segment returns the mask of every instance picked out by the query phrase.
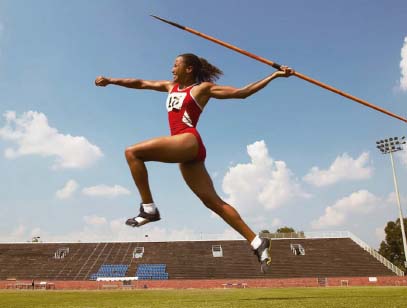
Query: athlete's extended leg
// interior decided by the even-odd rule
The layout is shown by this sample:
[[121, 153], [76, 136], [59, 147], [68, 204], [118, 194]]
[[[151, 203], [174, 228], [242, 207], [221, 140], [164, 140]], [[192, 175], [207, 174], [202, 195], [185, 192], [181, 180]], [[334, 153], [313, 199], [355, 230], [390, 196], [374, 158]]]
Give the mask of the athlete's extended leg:
[[219, 197], [214, 188], [213, 183], [207, 171], [203, 162], [187, 162], [180, 164], [180, 169], [187, 184], [191, 189], [207, 207], [219, 215], [226, 222], [250, 242], [255, 238], [255, 234], [242, 219], [238, 212], [232, 206], [228, 204]]
[[[139, 219], [136, 217], [130, 219], [125, 223], [131, 226], [140, 226], [151, 221], [155, 221], [160, 219], [159, 212], [156, 213], [152, 195], [149, 186], [147, 169], [145, 165], [145, 161], [155, 161], [171, 163], [182, 162], [191, 160], [196, 157], [198, 150], [198, 144], [194, 135], [188, 133], [167, 137], [161, 137], [148, 140], [126, 148], [125, 154], [132, 176], [141, 196], [142, 202], [140, 209]], [[150, 212], [146, 206], [154, 206]]]
[[220, 198], [214, 188], [213, 183], [207, 171], [203, 162], [187, 162], [179, 164], [183, 176], [187, 184], [206, 206], [220, 216], [232, 227], [250, 242], [258, 259], [261, 264], [261, 270], [263, 273], [267, 271], [271, 261], [270, 253], [271, 243], [269, 239], [260, 239], [247, 225], [235, 209]]

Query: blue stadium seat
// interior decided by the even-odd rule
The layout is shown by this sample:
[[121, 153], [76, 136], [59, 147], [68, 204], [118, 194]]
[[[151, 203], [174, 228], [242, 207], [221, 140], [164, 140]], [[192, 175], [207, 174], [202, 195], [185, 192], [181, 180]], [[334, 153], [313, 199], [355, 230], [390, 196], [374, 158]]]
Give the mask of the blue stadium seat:
[[99, 277], [124, 277], [128, 269], [128, 265], [122, 264], [102, 264], [97, 273], [95, 273], [91, 274], [89, 279], [91, 280], [95, 280]]
[[136, 275], [140, 280], [167, 280], [168, 278], [168, 274], [166, 271], [166, 265], [164, 264], [139, 264], [137, 268]]

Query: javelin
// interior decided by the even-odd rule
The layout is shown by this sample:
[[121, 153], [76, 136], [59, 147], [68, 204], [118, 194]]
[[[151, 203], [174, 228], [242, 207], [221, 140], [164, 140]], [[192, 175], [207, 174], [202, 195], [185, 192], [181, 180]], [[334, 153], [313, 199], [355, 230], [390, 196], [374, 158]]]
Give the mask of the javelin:
[[[176, 27], [191, 33], [233, 50], [256, 60], [271, 66], [276, 69], [281, 70], [281, 65], [277, 63], [249, 52], [230, 44], [213, 37], [197, 31], [191, 28], [183, 26], [171, 21], [162, 18], [154, 15], [150, 15], [159, 20]], [[295, 71], [294, 74], [297, 77], [333, 92], [352, 100], [357, 102], [370, 108], [374, 109], [387, 115], [400, 120], [407, 123], [407, 119], [380, 107], [338, 89]]]

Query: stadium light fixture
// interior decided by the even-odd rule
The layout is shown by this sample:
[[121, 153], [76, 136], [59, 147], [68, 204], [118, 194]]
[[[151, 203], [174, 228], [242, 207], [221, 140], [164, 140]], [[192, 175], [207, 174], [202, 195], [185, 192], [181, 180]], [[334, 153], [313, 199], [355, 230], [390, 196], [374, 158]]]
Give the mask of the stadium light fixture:
[[41, 237], [39, 236], [36, 236], [32, 237], [32, 238], [31, 242], [36, 243], [37, 241], [38, 243]]
[[395, 137], [387, 138], [383, 140], [376, 141], [376, 146], [382, 154], [390, 154], [391, 166], [392, 166], [393, 176], [395, 191], [398, 207], [400, 223], [402, 236], [405, 258], [404, 263], [407, 268], [407, 247], [405, 231], [404, 226], [404, 218], [401, 207], [396, 174], [393, 156], [393, 153], [399, 151], [403, 150], [403, 145], [406, 144], [406, 136], [399, 137]]

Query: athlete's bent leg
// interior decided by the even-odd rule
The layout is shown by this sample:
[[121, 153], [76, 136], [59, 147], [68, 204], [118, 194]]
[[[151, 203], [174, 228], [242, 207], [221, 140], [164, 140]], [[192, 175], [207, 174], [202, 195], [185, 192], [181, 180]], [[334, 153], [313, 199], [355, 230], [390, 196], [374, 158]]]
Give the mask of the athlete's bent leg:
[[250, 242], [252, 242], [256, 235], [247, 225], [243, 220], [235, 208], [228, 204], [219, 197], [214, 188], [213, 183], [207, 171], [203, 162], [187, 162], [183, 163], [180, 163], [180, 167], [183, 177], [187, 184], [191, 189], [200, 199], [205, 205], [207, 207], [219, 215], [226, 222], [246, 239]]
[[153, 198], [149, 186], [147, 169], [145, 165], [145, 161], [154, 161], [170, 163], [178, 163], [192, 160], [196, 157], [198, 150], [198, 144], [194, 135], [188, 133], [172, 136], [155, 138], [134, 145], [127, 148], [126, 147], [125, 154], [132, 176], [140, 194], [143, 203], [153, 203]]

